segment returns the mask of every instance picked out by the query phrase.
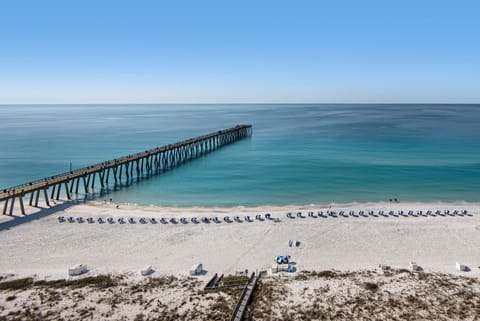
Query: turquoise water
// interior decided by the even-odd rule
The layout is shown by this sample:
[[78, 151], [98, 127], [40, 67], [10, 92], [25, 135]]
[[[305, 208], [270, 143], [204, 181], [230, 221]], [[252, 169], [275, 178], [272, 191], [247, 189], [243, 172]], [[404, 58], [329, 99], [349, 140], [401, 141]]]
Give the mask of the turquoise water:
[[417, 201], [480, 201], [480, 105], [130, 105], [0, 106], [0, 186], [4, 188], [69, 170], [71, 162], [73, 169], [244, 123], [253, 125], [253, 137], [228, 146], [162, 175], [156, 176], [104, 196], [119, 202], [146, 204], [191, 206], [196, 205], [205, 206], [315, 204], [335, 202], [376, 201], [393, 199]]

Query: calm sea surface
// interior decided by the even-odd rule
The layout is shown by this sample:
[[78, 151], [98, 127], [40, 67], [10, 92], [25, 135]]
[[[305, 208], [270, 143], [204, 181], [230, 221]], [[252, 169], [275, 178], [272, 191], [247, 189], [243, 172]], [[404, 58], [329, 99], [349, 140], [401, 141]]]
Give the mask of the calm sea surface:
[[480, 105], [411, 105], [74, 105], [0, 106], [0, 187], [4, 188], [63, 172], [68, 171], [71, 163], [74, 169], [240, 124], [253, 124], [253, 136], [223, 148], [171, 171], [121, 189], [101, 198], [112, 198], [118, 202], [146, 204], [190, 206], [196, 205], [205, 206], [315, 204], [335, 202], [376, 201], [389, 199], [431, 201], [480, 201]]

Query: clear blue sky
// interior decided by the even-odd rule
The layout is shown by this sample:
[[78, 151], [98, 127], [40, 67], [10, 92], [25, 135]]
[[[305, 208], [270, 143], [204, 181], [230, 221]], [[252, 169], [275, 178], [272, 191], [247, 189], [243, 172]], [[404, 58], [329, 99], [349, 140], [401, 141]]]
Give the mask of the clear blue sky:
[[146, 103], [197, 102], [202, 103], [245, 102], [415, 102], [480, 103], [480, 1], [393, 1], [341, 1], [245, 1], [180, 1], [134, 1], [80, 0], [76, 1], [2, 0], [0, 4], [0, 103]]

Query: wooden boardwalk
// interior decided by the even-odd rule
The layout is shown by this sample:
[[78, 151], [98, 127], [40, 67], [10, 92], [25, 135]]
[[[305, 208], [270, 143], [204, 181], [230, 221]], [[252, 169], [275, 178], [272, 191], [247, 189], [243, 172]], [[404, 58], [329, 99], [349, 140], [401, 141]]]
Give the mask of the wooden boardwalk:
[[231, 321], [242, 321], [245, 315], [246, 311], [247, 308], [256, 285], [259, 278], [259, 275], [253, 273], [247, 284], [244, 289], [240, 297], [236, 307], [234, 311], [230, 320]]
[[24, 197], [29, 196], [28, 205], [38, 207], [40, 194], [43, 194], [46, 205], [50, 206], [49, 199], [60, 199], [62, 186], [67, 199], [71, 199], [73, 193], [77, 194], [83, 189], [84, 194], [89, 194], [95, 187], [95, 182], [99, 183], [102, 189], [109, 185], [109, 179], [113, 178], [115, 184], [122, 183], [122, 173], [128, 185], [133, 179], [157, 174], [177, 166], [189, 160], [199, 157], [220, 147], [234, 142], [243, 138], [251, 136], [252, 132], [252, 125], [238, 125], [231, 128], [156, 148], [79, 169], [9, 188], [0, 191], [0, 202], [4, 201], [3, 208], [3, 214], [13, 215], [14, 201], [18, 200], [21, 212], [25, 215]]

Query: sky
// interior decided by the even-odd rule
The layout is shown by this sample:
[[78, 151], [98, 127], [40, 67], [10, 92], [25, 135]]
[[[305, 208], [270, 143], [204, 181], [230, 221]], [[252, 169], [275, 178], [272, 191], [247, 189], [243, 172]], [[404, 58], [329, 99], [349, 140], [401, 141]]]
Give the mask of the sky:
[[204, 0], [144, 1], [76, 0], [48, 1], [0, 0], [0, 104], [43, 103], [351, 103], [480, 103], [480, 1], [456, 1], [405, 0], [269, 1], [214, 1]]

